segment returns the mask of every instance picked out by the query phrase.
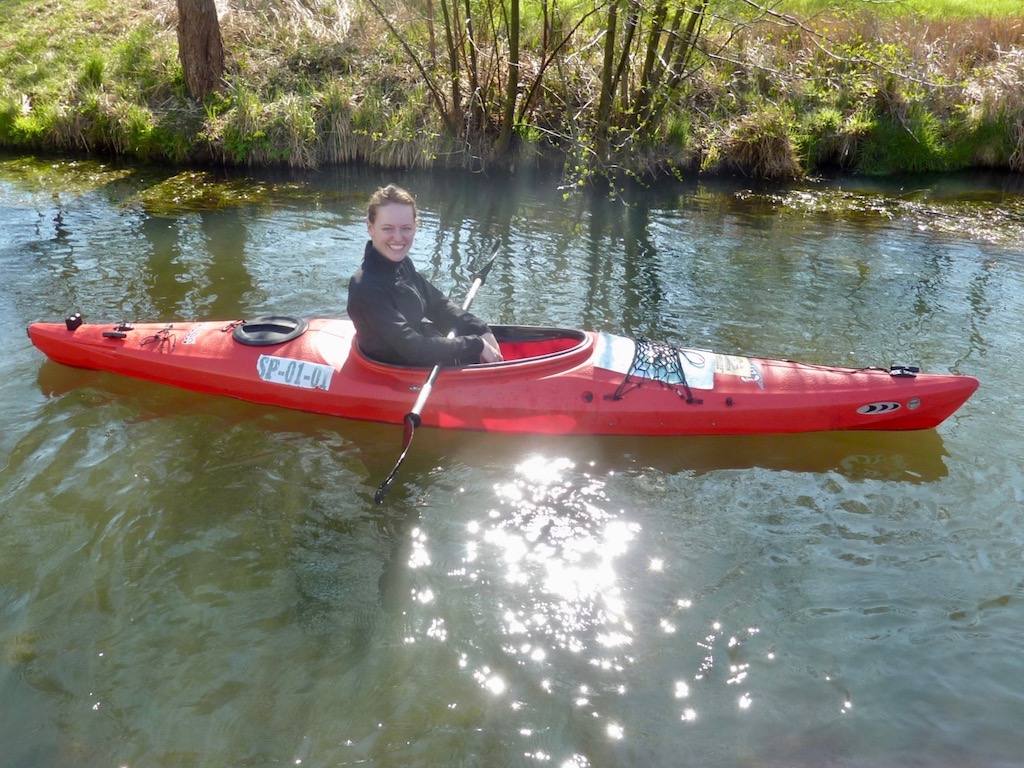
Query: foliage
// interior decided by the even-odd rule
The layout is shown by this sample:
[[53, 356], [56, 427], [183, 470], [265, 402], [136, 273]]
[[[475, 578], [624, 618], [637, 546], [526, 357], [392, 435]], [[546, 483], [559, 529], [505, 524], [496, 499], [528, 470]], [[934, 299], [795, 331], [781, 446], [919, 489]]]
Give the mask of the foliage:
[[236, 0], [220, 22], [228, 57], [225, 89], [199, 104], [188, 98], [177, 56], [173, 0], [70, 0], [61, 4], [9, 0], [12, 12], [0, 31], [0, 146], [118, 154], [182, 162], [316, 167], [326, 163], [363, 162], [392, 167], [458, 166], [478, 170], [552, 161], [562, 164], [568, 188], [603, 177], [704, 171], [779, 178], [835, 168], [874, 173], [905, 172], [972, 167], [1024, 169], [1024, 30], [1003, 0], [997, 0], [967, 16], [947, 13], [949, 0], [911, 0], [911, 5], [865, 5], [864, 1], [787, 0], [773, 7], [740, 0], [599, 0], [334, 0]]
[[[882, 0], [871, 4], [871, 13], [882, 17], [897, 18], [912, 16], [925, 21], [957, 19], [972, 21], [981, 18], [992, 18], [1003, 19], [1020, 15], [1021, 9], [1019, 0], [915, 0]], [[787, 0], [785, 6], [788, 12], [807, 18], [825, 13], [846, 12], [857, 12], [863, 8], [863, 0]]]

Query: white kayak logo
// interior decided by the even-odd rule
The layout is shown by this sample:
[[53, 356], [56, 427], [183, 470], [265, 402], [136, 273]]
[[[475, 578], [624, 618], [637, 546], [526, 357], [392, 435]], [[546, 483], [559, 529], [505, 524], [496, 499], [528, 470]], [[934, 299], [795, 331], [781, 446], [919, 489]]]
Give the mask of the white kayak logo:
[[857, 413], [864, 415], [877, 415], [890, 413], [900, 409], [902, 405], [897, 402], [890, 401], [886, 402], [879, 402], [867, 404], [862, 406], [857, 409]]

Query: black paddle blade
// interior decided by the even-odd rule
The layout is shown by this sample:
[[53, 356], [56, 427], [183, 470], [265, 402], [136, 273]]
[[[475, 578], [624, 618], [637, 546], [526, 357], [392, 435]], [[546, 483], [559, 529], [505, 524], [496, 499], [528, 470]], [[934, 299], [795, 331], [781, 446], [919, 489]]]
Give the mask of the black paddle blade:
[[378, 505], [382, 504], [390, 488], [390, 486], [396, 474], [401, 461], [392, 471], [388, 477], [377, 489], [374, 496], [374, 502]]
[[391, 485], [407, 455], [414, 435], [415, 429], [421, 421], [416, 413], [408, 413], [404, 419], [403, 450], [396, 464], [389, 475], [380, 485], [374, 495], [374, 500], [377, 505], [382, 504], [389, 490]]

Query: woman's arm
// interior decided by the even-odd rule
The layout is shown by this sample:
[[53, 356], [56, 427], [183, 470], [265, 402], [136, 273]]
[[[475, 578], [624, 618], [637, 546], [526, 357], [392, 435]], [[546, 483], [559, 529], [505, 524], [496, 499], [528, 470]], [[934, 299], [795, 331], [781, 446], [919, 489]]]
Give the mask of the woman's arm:
[[[459, 365], [477, 363], [485, 353], [486, 344], [479, 334], [464, 335], [449, 339], [441, 335], [427, 335], [414, 328], [398, 309], [389, 293], [370, 282], [361, 282], [350, 285], [348, 305], [348, 313], [356, 327], [358, 343], [366, 354], [383, 362], [428, 367], [435, 365]], [[445, 312], [442, 316], [449, 322], [459, 323], [459, 317]], [[439, 327], [448, 330], [439, 322]]]
[[416, 272], [417, 290], [424, 299], [425, 307], [424, 315], [440, 329], [445, 333], [454, 329], [457, 335], [462, 336], [478, 335], [482, 336], [491, 332], [488, 324], [478, 317], [456, 305], [432, 284]]

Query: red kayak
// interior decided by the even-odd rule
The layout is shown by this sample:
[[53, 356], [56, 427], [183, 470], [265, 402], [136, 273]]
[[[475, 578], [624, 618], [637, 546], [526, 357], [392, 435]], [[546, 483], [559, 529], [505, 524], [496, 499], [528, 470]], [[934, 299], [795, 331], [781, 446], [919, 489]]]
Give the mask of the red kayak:
[[[971, 376], [927, 374], [906, 366], [856, 369], [729, 355], [602, 333], [539, 327], [492, 326], [506, 361], [441, 369], [421, 417], [423, 426], [508, 433], [638, 435], [687, 435], [785, 433], [837, 430], [909, 430], [934, 428], [969, 399], [980, 383]], [[99, 370], [242, 400], [347, 418], [402, 424], [430, 370], [373, 362], [360, 352], [350, 320], [274, 316], [254, 320], [104, 325], [83, 323], [76, 314], [61, 323], [34, 323], [27, 329], [32, 342], [51, 359], [70, 366]]]

